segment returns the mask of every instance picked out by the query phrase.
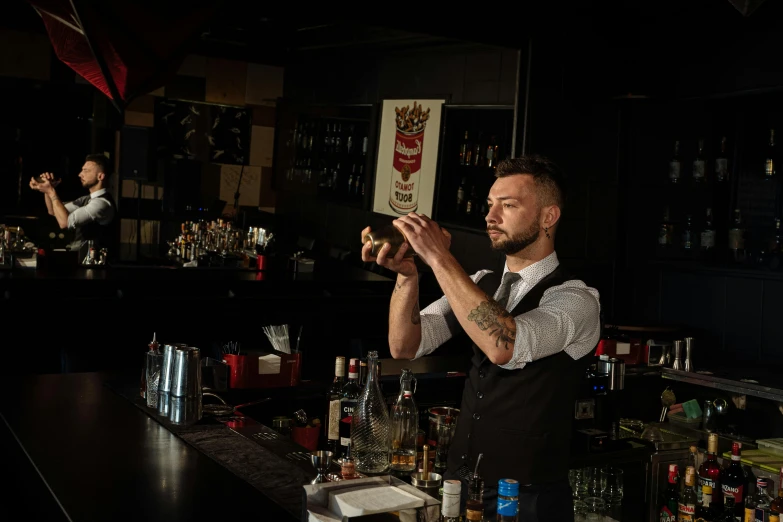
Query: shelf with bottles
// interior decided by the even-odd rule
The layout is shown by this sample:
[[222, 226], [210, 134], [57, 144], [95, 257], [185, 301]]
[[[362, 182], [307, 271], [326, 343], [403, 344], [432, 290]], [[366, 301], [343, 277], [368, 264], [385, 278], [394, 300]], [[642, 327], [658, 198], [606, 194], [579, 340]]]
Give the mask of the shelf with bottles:
[[513, 106], [448, 106], [444, 106], [444, 131], [441, 147], [437, 196], [435, 215], [439, 222], [456, 225], [470, 230], [485, 230], [485, 218], [487, 211], [486, 198], [494, 181], [495, 167], [499, 161], [511, 157], [513, 130]]
[[296, 112], [288, 115], [279, 122], [284, 140], [278, 143], [276, 174], [280, 187], [286, 190], [315, 195], [320, 199], [356, 207], [363, 208], [367, 200], [371, 149], [370, 144], [373, 139], [373, 105], [301, 108]]

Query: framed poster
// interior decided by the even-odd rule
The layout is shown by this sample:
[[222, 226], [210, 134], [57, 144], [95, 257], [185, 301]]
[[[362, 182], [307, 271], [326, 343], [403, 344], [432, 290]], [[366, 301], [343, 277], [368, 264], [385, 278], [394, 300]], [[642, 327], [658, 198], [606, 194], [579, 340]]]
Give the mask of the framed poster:
[[384, 100], [382, 104], [374, 195], [373, 211], [397, 217], [413, 211], [431, 217], [432, 213], [437, 168], [442, 107], [446, 100]]

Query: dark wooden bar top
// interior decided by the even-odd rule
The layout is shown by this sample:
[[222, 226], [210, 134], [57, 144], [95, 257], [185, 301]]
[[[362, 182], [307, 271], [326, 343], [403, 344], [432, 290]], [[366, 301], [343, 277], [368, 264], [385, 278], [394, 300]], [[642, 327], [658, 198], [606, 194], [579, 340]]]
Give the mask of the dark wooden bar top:
[[252, 517], [257, 520], [284, 521], [295, 519], [261, 492], [179, 438], [127, 400], [104, 385], [109, 376], [99, 373], [6, 377], [6, 393], [0, 408], [3, 450], [7, 485], [0, 489], [0, 519], [7, 520], [26, 520], [70, 521], [136, 520], [169, 522]]

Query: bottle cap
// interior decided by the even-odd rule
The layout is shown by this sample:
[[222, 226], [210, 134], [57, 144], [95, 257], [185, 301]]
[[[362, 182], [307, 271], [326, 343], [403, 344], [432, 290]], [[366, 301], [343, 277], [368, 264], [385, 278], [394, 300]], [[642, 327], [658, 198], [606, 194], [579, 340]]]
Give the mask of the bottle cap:
[[500, 479], [498, 483], [498, 495], [503, 496], [518, 496], [519, 490], [519, 484], [517, 480], [511, 479]]
[[461, 481], [457, 480], [444, 480], [443, 483], [443, 490], [444, 494], [451, 494], [456, 495], [461, 493]]
[[765, 478], [757, 478], [757, 487], [766, 488], [768, 485], [768, 480]]

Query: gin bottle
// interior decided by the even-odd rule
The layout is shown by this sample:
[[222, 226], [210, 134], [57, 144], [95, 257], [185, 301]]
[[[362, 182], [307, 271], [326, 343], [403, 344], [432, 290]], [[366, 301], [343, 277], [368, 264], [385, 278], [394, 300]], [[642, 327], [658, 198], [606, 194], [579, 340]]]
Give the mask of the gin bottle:
[[389, 446], [390, 424], [388, 411], [378, 383], [379, 378], [376, 371], [378, 364], [378, 351], [371, 351], [368, 355], [368, 373], [367, 384], [362, 391], [357, 403], [353, 414], [351, 430], [351, 448], [355, 463], [356, 470], [362, 473], [383, 473], [389, 468]]

